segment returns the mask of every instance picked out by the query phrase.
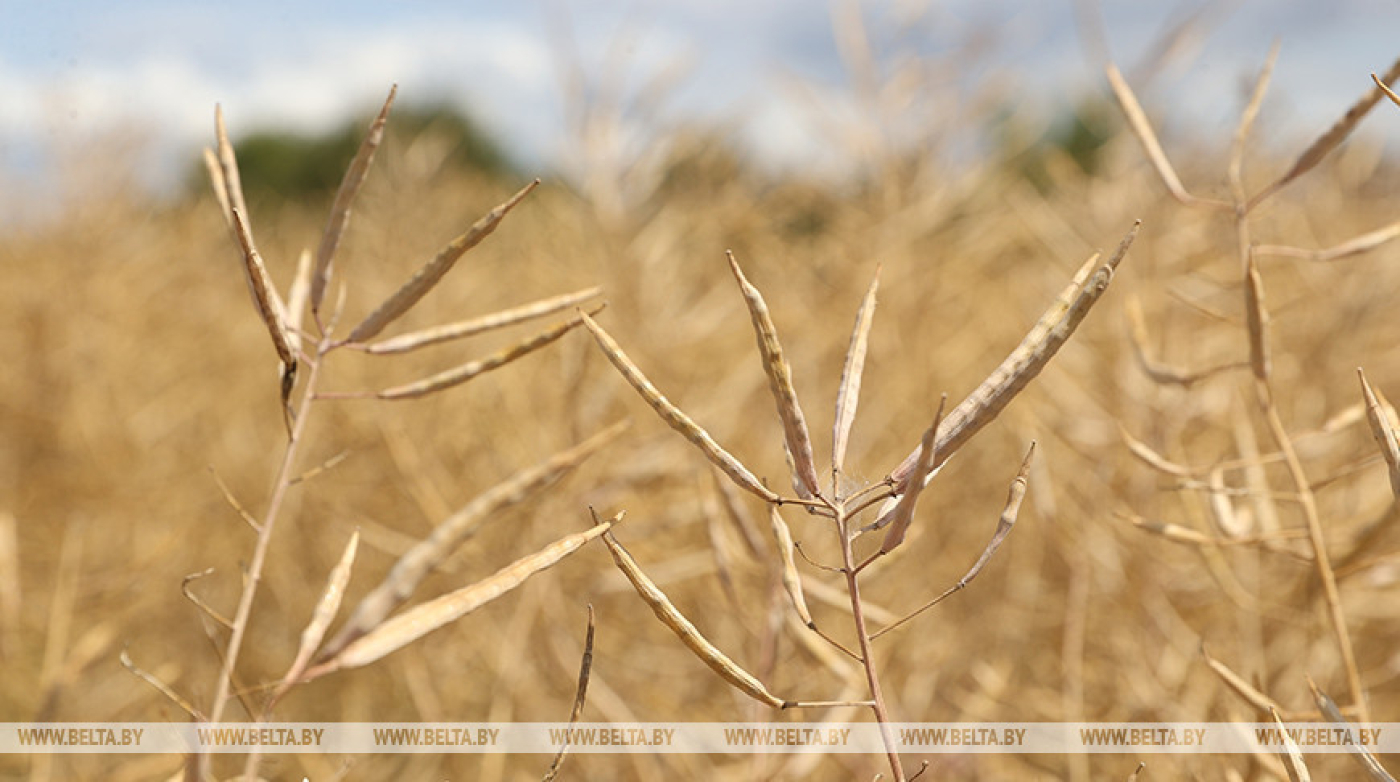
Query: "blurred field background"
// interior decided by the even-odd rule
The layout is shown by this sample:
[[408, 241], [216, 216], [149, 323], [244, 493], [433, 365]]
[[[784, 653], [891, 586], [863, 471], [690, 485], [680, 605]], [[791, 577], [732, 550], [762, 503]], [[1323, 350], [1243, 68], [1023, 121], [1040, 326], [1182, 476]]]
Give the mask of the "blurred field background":
[[[879, 481], [915, 444], [942, 392], [957, 402], [1007, 355], [1091, 251], [1112, 248], [1137, 217], [1144, 228], [1108, 293], [1064, 351], [999, 420], [957, 454], [927, 492], [910, 542], [863, 583], [873, 610], [897, 617], [954, 584], [986, 544], [1027, 440], [1040, 442], [1026, 506], [1010, 541], [968, 590], [879, 643], [886, 694], [899, 721], [1264, 721], [1208, 667], [1201, 645], [1301, 719], [1314, 714], [1305, 676], [1345, 705], [1346, 684], [1303, 539], [1217, 547], [1179, 544], [1133, 526], [1130, 517], [1177, 525], [1219, 539], [1304, 526], [1296, 495], [1258, 410], [1248, 369], [1222, 372], [1185, 387], [1154, 383], [1133, 351], [1129, 305], [1140, 305], [1152, 359], [1192, 370], [1247, 360], [1242, 283], [1229, 219], [1188, 210], [1169, 197], [1105, 93], [1065, 109], [1062, 123], [1024, 126], [1003, 101], [932, 113], [921, 101], [950, 63], [931, 61], [865, 84], [872, 113], [832, 138], [831, 154], [857, 162], [858, 179], [767, 172], [718, 127], [675, 127], [639, 151], [608, 144], [609, 124], [624, 107], [592, 102], [576, 116], [578, 175], [546, 180], [397, 330], [454, 320], [597, 284], [605, 288], [603, 322], [661, 389], [774, 486], [786, 485], [781, 432], [724, 251], [732, 248], [774, 311], [822, 461], [849, 327], [876, 266], [883, 276], [861, 408], [847, 464], [867, 481]], [[179, 721], [184, 713], [119, 664], [121, 652], [202, 707], [211, 699], [220, 660], [180, 579], [213, 567], [193, 588], [213, 605], [231, 612], [254, 536], [224, 501], [211, 470], [256, 514], [285, 441], [272, 350], [245, 293], [235, 252], [204, 182], [174, 200], [141, 195], [116, 140], [68, 161], [70, 199], [56, 218], [0, 228], [0, 671], [0, 720]], [[298, 486], [274, 544], [239, 672], [245, 686], [281, 677], [329, 570], [355, 527], [365, 536], [349, 598], [364, 594], [411, 542], [483, 489], [626, 416], [635, 424], [623, 438], [542, 496], [494, 520], [415, 594], [430, 597], [469, 582], [587, 523], [587, 507], [629, 513], [617, 536], [707, 635], [785, 698], [862, 697], [860, 668], [798, 642], [770, 563], [749, 562], [725, 522], [709, 464], [640, 402], [583, 332], [452, 391], [417, 402], [331, 402], [313, 411], [305, 469], [345, 452], [337, 466]], [[286, 721], [562, 721], [572, 701], [588, 602], [599, 616], [587, 720], [681, 721], [867, 719], [863, 712], [769, 714], [730, 690], [658, 623], [593, 543], [516, 592], [369, 668], [332, 675], [292, 692], [275, 714]], [[1371, 524], [1394, 525], [1385, 467], [1357, 406], [1359, 365], [1378, 389], [1400, 395], [1397, 246], [1329, 264], [1276, 256], [1260, 259], [1271, 319], [1274, 394], [1314, 486], [1334, 564], [1348, 559]], [[460, 151], [462, 128], [395, 117], [336, 264], [354, 321], [453, 236], [535, 174]], [[1349, 142], [1252, 220], [1256, 243], [1322, 249], [1397, 221], [1400, 177], [1375, 136]], [[1344, 606], [1374, 720], [1400, 722], [1396, 538], [1382, 527], [1339, 574]], [[1286, 779], [1276, 758], [1174, 755], [928, 756], [935, 779], [1125, 779], [1143, 761], [1147, 779]], [[564, 778], [871, 779], [882, 757], [590, 755], [569, 758]], [[276, 779], [533, 779], [545, 771], [545, 756], [270, 756], [263, 774]], [[284, 291], [298, 252], [319, 236], [331, 192], [300, 181], [275, 186], [248, 163], [243, 172], [262, 251]], [[520, 332], [437, 349], [388, 366], [374, 356], [334, 356], [325, 388], [366, 391], [414, 379], [524, 336]], [[179, 759], [71, 756], [0, 758], [7, 778], [150, 779], [176, 774]], [[1262, 493], [1241, 468], [1222, 471], [1238, 526], [1220, 529], [1209, 495], [1134, 458], [1123, 432], [1176, 462], [1202, 468], [1262, 452]], [[1224, 198], [1227, 140], [1174, 134], [1167, 149], [1195, 194]], [[1244, 170], [1253, 191], [1286, 168], [1299, 150], [1270, 143], [1267, 110]], [[848, 612], [819, 598], [832, 576], [803, 565], [822, 627], [849, 641]], [[837, 561], [831, 530], [791, 513], [794, 535], [816, 561]], [[1350, 758], [1310, 756], [1315, 779], [1355, 775]], [[1400, 133], [1400, 108], [1382, 102], [1365, 127]], [[1145, 91], [1149, 115], [1171, 116], [1174, 93]], [[1364, 71], [1346, 85], [1347, 101], [1370, 87]], [[894, 127], [917, 127], [917, 145], [898, 139]], [[252, 129], [229, 117], [236, 141]]]

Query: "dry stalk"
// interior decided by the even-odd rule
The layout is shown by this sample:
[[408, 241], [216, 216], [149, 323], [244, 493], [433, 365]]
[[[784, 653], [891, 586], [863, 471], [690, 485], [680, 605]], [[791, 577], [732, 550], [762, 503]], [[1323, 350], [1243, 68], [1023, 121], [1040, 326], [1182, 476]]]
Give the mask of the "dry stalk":
[[1400, 236], [1400, 222], [1396, 222], [1325, 249], [1317, 250], [1309, 250], [1292, 247], [1275, 245], [1259, 245], [1254, 248], [1255, 256], [1269, 255], [1299, 258], [1316, 262], [1332, 262], [1369, 252]]
[[1281, 705], [1249, 683], [1246, 679], [1224, 664], [1210, 655], [1203, 641], [1201, 645], [1201, 653], [1210, 668], [1221, 680], [1228, 687], [1253, 708], [1265, 713], [1276, 713], [1283, 710]]

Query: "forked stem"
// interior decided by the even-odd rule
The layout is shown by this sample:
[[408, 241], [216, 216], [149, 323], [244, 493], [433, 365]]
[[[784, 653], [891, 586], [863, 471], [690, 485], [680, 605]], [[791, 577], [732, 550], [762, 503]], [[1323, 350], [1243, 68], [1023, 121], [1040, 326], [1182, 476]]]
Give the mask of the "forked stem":
[[[314, 396], [319, 370], [329, 347], [329, 337], [324, 337], [315, 356], [308, 364], [305, 383], [289, 439], [276, 477], [272, 494], [261, 524], [252, 558], [245, 576], [244, 585], [232, 624], [230, 637], [219, 676], [215, 698], [209, 713], [209, 723], [219, 723], [231, 694], [233, 673], [236, 667], [273, 534], [281, 507], [296, 476], [293, 471]], [[207, 754], [200, 757], [201, 777], [206, 775], [209, 759]]]
[[906, 778], [902, 766], [895, 737], [881, 688], [870, 637], [867, 630], [851, 538], [848, 532], [844, 508], [837, 505], [834, 509], [836, 516], [836, 526], [840, 537], [844, 572], [852, 609], [852, 617], [860, 646], [861, 663], [865, 673], [872, 700], [872, 707], [895, 782], [905, 782]]

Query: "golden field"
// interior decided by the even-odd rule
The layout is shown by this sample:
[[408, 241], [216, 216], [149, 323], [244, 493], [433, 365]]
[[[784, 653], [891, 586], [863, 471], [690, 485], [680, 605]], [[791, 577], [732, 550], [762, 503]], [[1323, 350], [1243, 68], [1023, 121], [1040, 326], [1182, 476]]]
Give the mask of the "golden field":
[[[731, 250], [770, 306], [811, 431], [821, 475], [829, 475], [832, 413], [855, 315], [877, 266], [881, 283], [844, 489], [880, 481], [918, 444], [942, 393], [959, 402], [1008, 355], [1094, 250], [1110, 252], [1138, 218], [1143, 226], [1107, 291], [1058, 357], [928, 485], [905, 544], [861, 576], [868, 619], [883, 625], [954, 585], [986, 546], [1029, 440], [1038, 442], [1024, 506], [1012, 535], [968, 588], [875, 644], [888, 711], [897, 722], [1268, 721], [1209, 664], [1224, 664], [1297, 719], [1318, 719], [1307, 677], [1345, 707], [1352, 697], [1333, 618], [1342, 616], [1372, 720], [1400, 721], [1395, 497], [1363, 407], [1357, 367], [1377, 390], [1400, 396], [1400, 244], [1327, 262], [1258, 251], [1269, 365], [1266, 384], [1252, 373], [1248, 299], [1234, 215], [1185, 205], [1170, 197], [1135, 136], [1117, 121], [1090, 174], [1054, 145], [948, 165], [933, 154], [866, 151], [868, 177], [839, 185], [762, 175], [705, 134], [674, 138], [650, 172], [599, 166], [581, 188], [549, 177], [386, 335], [461, 319], [596, 285], [608, 307], [596, 318], [665, 394], [775, 491], [789, 493], [782, 427], [725, 250]], [[111, 186], [75, 200], [59, 220], [7, 229], [0, 244], [0, 708], [3, 721], [184, 721], [184, 710], [120, 664], [121, 653], [203, 711], [214, 698], [227, 632], [182, 595], [182, 580], [218, 613], [232, 616], [257, 537], [223, 498], [219, 481], [257, 518], [264, 512], [288, 436], [279, 405], [275, 354], [242, 281], [241, 260], [211, 194], [158, 203]], [[791, 621], [762, 501], [744, 494], [739, 508], [759, 525], [762, 557], [752, 557], [726, 513], [711, 463], [649, 410], [581, 327], [520, 360], [418, 401], [319, 400], [310, 408], [295, 474], [331, 465], [291, 487], [269, 547], [234, 683], [255, 710], [289, 666], [330, 573], [355, 529], [362, 535], [341, 620], [416, 540], [484, 490], [625, 418], [631, 428], [555, 485], [492, 517], [412, 593], [418, 603], [474, 582], [603, 516], [627, 511], [615, 533], [685, 615], [724, 652], [784, 698], [866, 699], [863, 669]], [[598, 618], [585, 721], [863, 721], [869, 709], [773, 712], [727, 686], [655, 619], [596, 540], [501, 598], [366, 667], [334, 673], [291, 690], [273, 712], [278, 721], [567, 721], [590, 603]], [[329, 302], [345, 286], [345, 324], [359, 321], [452, 238], [524, 184], [437, 169], [415, 144], [390, 136], [369, 175], [337, 257]], [[1346, 142], [1247, 216], [1251, 245], [1325, 249], [1396, 222], [1400, 177], [1373, 144]], [[1164, 755], [905, 755], [905, 769], [939, 779], [1127, 779], [1142, 761], [1144, 779], [1287, 779], [1279, 757]], [[890, 771], [883, 757], [619, 755], [571, 755], [561, 778], [868, 779]], [[547, 755], [306, 755], [268, 757], [260, 772], [276, 779], [537, 779], [550, 765]], [[324, 391], [379, 391], [491, 353], [534, 332], [529, 325], [392, 358], [342, 350], [327, 356], [320, 380]], [[285, 295], [301, 248], [316, 246], [328, 205], [252, 203], [248, 207], [270, 275]], [[180, 758], [65, 755], [0, 758], [4, 775], [34, 779], [174, 777]], [[1227, 138], [1166, 148], [1194, 195], [1229, 201]], [[816, 623], [842, 643], [856, 646], [842, 577], [797, 559]], [[832, 566], [841, 554], [829, 521], [784, 510], [806, 557]], [[1243, 190], [1255, 194], [1289, 168], [1299, 152], [1245, 147]], [[1313, 505], [1341, 600], [1330, 612], [1307, 531]], [[1360, 767], [1341, 754], [1308, 758], [1315, 779], [1356, 775]], [[1396, 133], [1400, 107], [1381, 102], [1366, 123]], [[234, 776], [242, 758], [216, 758], [215, 775]], [[1162, 383], [1162, 366], [1203, 376]], [[1284, 454], [1295, 451], [1305, 479], [1301, 487]]]

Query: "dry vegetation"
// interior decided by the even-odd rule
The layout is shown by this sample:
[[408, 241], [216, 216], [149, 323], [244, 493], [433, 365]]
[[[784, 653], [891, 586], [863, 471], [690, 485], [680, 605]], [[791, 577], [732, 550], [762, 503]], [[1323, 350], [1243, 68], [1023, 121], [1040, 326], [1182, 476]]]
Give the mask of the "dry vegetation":
[[[1269, 704], [1289, 718], [1316, 715], [1309, 677], [1353, 716], [1400, 720], [1394, 476], [1372, 434], [1357, 367], [1378, 393], [1369, 419], [1387, 432], [1383, 392], [1400, 393], [1397, 247], [1379, 240], [1361, 254], [1309, 254], [1393, 225], [1400, 210], [1400, 179], [1374, 148], [1343, 144], [1242, 217], [1231, 205], [1265, 189], [1296, 160], [1246, 144], [1194, 153], [1175, 183], [1147, 158], [1186, 160], [1188, 149], [1143, 155], [1146, 121], [1111, 138], [1091, 176], [1053, 148], [1041, 151], [1050, 186], [1038, 189], [1001, 163], [953, 173], [931, 158], [879, 160], [861, 186], [769, 181], [737, 165], [713, 141], [675, 145], [657, 177], [594, 170], [581, 193], [546, 180], [394, 326], [401, 334], [599, 285], [608, 308], [595, 318], [664, 393], [770, 489], [787, 494], [794, 424], [782, 422], [724, 251], [732, 250], [767, 301], [821, 466], [832, 454], [827, 425], [863, 292], [881, 268], [861, 401], [837, 492], [880, 483], [920, 441], [941, 393], [962, 400], [1009, 354], [1094, 250], [1110, 251], [1136, 218], [1144, 224], [1108, 291], [1050, 366], [928, 485], [905, 538], [861, 585], [865, 619], [882, 627], [955, 585], [987, 545], [1029, 440], [1038, 442], [1019, 524], [971, 586], [873, 645], [885, 700], [895, 721], [1265, 721]], [[449, 594], [592, 524], [588, 509], [628, 515], [616, 534], [680, 613], [772, 692], [816, 700], [868, 700], [865, 670], [795, 620], [761, 499], [737, 491], [636, 397], [583, 328], [472, 382], [404, 402], [347, 397], [317, 401], [289, 476], [328, 466], [296, 484], [275, 476], [289, 434], [267, 329], [243, 291], [243, 266], [212, 196], [160, 209], [126, 194], [75, 204], [60, 226], [16, 229], [0, 241], [0, 480], [0, 720], [184, 720], [182, 709], [121, 666], [120, 653], [203, 711], [217, 701], [229, 633], [182, 595], [182, 579], [212, 569], [187, 588], [232, 618], [258, 536], [225, 501], [220, 485], [261, 518], [277, 485], [288, 484], [232, 685], [255, 713], [297, 656], [302, 633], [355, 529], [360, 543], [335, 631], [420, 539], [492, 487], [628, 417], [632, 427], [549, 489], [496, 511], [416, 585], [415, 600]], [[335, 672], [289, 690], [275, 707], [279, 720], [565, 721], [574, 697], [588, 603], [598, 615], [586, 719], [676, 721], [869, 719], [869, 708], [772, 712], [716, 676], [641, 603], [600, 542], [590, 543], [499, 599], [365, 667]], [[325, 302], [347, 285], [343, 331], [363, 320], [427, 258], [519, 187], [437, 175], [406, 148], [385, 145], [357, 203]], [[1286, 762], [1272, 756], [905, 756], [935, 778], [1125, 779], [1143, 761], [1151, 778], [1287, 779]], [[885, 757], [594, 755], [569, 759], [563, 778], [868, 778], [890, 769]], [[354, 778], [538, 779], [547, 758], [463, 755], [323, 756], [266, 757], [261, 771], [274, 778]], [[320, 388], [349, 396], [403, 385], [529, 339], [537, 326], [523, 325], [399, 356], [343, 351], [318, 371]], [[302, 247], [324, 227], [324, 211], [267, 212], [248, 205], [274, 288], [288, 291]], [[4, 772], [48, 778], [150, 779], [178, 773], [178, 758], [0, 758]], [[844, 577], [796, 561], [815, 623], [846, 646], [858, 649]], [[783, 509], [792, 534], [812, 561], [837, 564], [844, 556], [829, 520]], [[1315, 778], [1355, 774], [1349, 757], [1310, 758]], [[1370, 121], [1397, 128], [1400, 108], [1382, 103]], [[858, 560], [879, 548], [877, 535], [857, 542]], [[214, 770], [227, 777], [242, 764], [219, 758]]]

